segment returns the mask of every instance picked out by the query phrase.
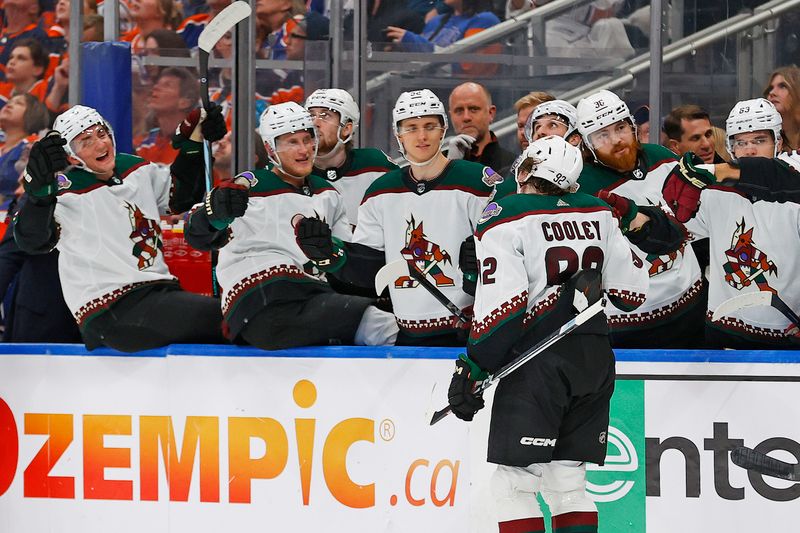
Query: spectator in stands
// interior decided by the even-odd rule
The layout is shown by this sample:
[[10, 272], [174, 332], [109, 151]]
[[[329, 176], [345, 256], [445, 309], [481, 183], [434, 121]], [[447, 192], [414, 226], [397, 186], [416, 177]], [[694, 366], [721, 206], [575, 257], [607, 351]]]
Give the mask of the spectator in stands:
[[783, 150], [789, 152], [800, 149], [800, 68], [792, 65], [779, 68], [771, 75], [768, 85], [763, 92], [763, 96], [773, 104], [781, 115], [783, 123], [783, 133], [784, 137]]
[[6, 138], [0, 147], [0, 209], [6, 210], [13, 197], [18, 185], [18, 180], [27, 162], [27, 156], [31, 144], [37, 140], [39, 132], [47, 128], [49, 118], [47, 110], [42, 102], [29, 93], [24, 93], [12, 97], [0, 112], [0, 126]]
[[[188, 48], [196, 48], [198, 45], [198, 38], [209, 22], [225, 8], [231, 3], [231, 0], [207, 0], [207, 12], [197, 12], [192, 14], [183, 20], [177, 30], [178, 35], [182, 38]], [[185, 8], [184, 12], [188, 15]], [[183, 5], [186, 6], [186, 1]]]
[[276, 55], [274, 48], [285, 49], [285, 42], [281, 43], [282, 38], [285, 33], [281, 32], [283, 24], [287, 22], [295, 13], [291, 0], [256, 0], [255, 10], [256, 22], [256, 55], [260, 58], [270, 58], [279, 59], [282, 52]]
[[46, 29], [39, 22], [41, 10], [39, 0], [4, 0], [4, 23], [0, 37], [0, 79], [5, 80], [5, 69], [10, 57], [11, 51], [17, 41], [25, 39], [33, 39], [43, 43], [47, 41]]
[[178, 3], [171, 0], [130, 0], [130, 13], [134, 26], [121, 37], [121, 41], [130, 42], [133, 53], [140, 53], [144, 48], [144, 37], [157, 29], [177, 29], [182, 19]]
[[[174, 31], [166, 29], [157, 29], [148, 34], [144, 39], [144, 53], [148, 56], [177, 57], [189, 57], [190, 53], [184, 40]], [[149, 80], [158, 80], [161, 71], [166, 67], [155, 65], [145, 65], [145, 71]]]
[[517, 114], [517, 138], [522, 152], [527, 148], [529, 143], [525, 135], [525, 127], [528, 119], [536, 106], [543, 102], [555, 100], [555, 97], [545, 92], [539, 91], [534, 91], [517, 100], [514, 105], [515, 110]]
[[0, 82], [0, 108], [13, 96], [28, 93], [43, 101], [46, 96], [47, 86], [46, 81], [42, 79], [48, 64], [48, 56], [41, 43], [33, 39], [25, 39], [16, 41], [11, 51], [9, 59], [6, 65], [6, 82]]
[[103, 17], [97, 14], [91, 14], [84, 17], [83, 32], [82, 42], [102, 42], [104, 39], [104, 21]]
[[637, 137], [640, 143], [645, 143], [649, 142], [650, 122], [650, 109], [647, 104], [640, 106], [633, 112], [633, 117], [637, 132]]
[[481, 4], [480, 0], [445, 0], [446, 4], [452, 8], [452, 12], [433, 17], [424, 27], [420, 35], [399, 27], [389, 26], [386, 33], [388, 39], [399, 44], [400, 49], [408, 51], [415, 51], [432, 52], [436, 48], [446, 47], [466, 37], [473, 35], [490, 27], [500, 23], [499, 18], [491, 12], [485, 11], [480, 11]]
[[188, 69], [177, 67], [171, 67], [163, 70], [151, 91], [148, 101], [148, 105], [155, 127], [146, 135], [135, 140], [136, 151], [137, 155], [154, 163], [169, 165], [174, 161], [178, 153], [177, 149], [173, 148], [171, 140], [178, 126], [191, 109], [195, 107], [199, 99], [199, 84], [197, 78]]
[[448, 110], [456, 134], [450, 141], [447, 153], [448, 159], [463, 159], [480, 163], [491, 168], [501, 175], [507, 173], [515, 159], [515, 155], [501, 147], [495, 135], [489, 128], [495, 117], [496, 109], [488, 90], [479, 83], [467, 82], [454, 88], [449, 97]]
[[[258, 72], [256, 78], [256, 89], [271, 105], [291, 101], [302, 103], [305, 98], [303, 74], [302, 70], [269, 69]], [[312, 11], [302, 15], [295, 15], [285, 26], [287, 32], [286, 60], [305, 60], [305, 42], [310, 41], [326, 40], [329, 36], [329, 19]]]
[[[425, 25], [424, 14], [410, 7], [411, 2], [382, 0], [368, 0], [367, 8], [369, 15], [367, 21], [367, 39], [372, 43], [387, 43], [386, 30], [389, 26], [403, 28], [414, 33], [421, 33]], [[352, 38], [353, 17], [351, 12], [344, 20], [344, 31], [346, 38]], [[432, 5], [434, 2], [426, 2]]]
[[673, 109], [664, 120], [663, 131], [667, 138], [665, 146], [679, 156], [687, 152], [692, 152], [700, 157], [706, 164], [720, 163], [725, 161], [715, 152], [714, 131], [708, 112], [699, 106], [692, 104], [684, 104]]

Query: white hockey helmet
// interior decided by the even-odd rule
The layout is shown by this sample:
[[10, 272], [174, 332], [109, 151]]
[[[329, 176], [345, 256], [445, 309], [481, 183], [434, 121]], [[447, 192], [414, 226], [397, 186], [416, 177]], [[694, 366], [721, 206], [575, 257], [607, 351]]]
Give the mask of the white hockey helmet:
[[[517, 168], [517, 182], [521, 184], [533, 177], [541, 178], [554, 184], [563, 190], [571, 192], [577, 191], [579, 186], [577, 182], [583, 169], [583, 159], [580, 149], [569, 143], [562, 137], [552, 135], [532, 142], [525, 150], [522, 155], [522, 160]], [[532, 159], [533, 166], [526, 176], [518, 176], [520, 169], [528, 159]], [[520, 177], [525, 178], [520, 182]]]
[[764, 98], [758, 98], [738, 102], [730, 112], [726, 122], [726, 149], [735, 160], [733, 145], [735, 135], [763, 130], [768, 130], [772, 132], [775, 145], [773, 158], [778, 156], [778, 142], [781, 137], [782, 117], [773, 104]]
[[77, 154], [72, 145], [72, 141], [79, 135], [89, 128], [98, 125], [104, 126], [108, 131], [111, 137], [115, 155], [116, 153], [116, 145], [114, 133], [110, 123], [104, 119], [96, 109], [87, 106], [79, 105], [75, 105], [59, 115], [54, 122], [53, 129], [59, 133], [67, 142], [65, 149], [68, 155], [79, 161], [78, 167], [91, 172], [82, 159]]
[[556, 115], [561, 117], [566, 121], [567, 131], [564, 136], [565, 140], [577, 131], [577, 109], [569, 103], [563, 100], [552, 100], [538, 104], [529, 116], [526, 122], [524, 132], [525, 136], [529, 143], [533, 142], [534, 127], [535, 123], [538, 119], [548, 115]]
[[579, 101], [577, 108], [578, 129], [586, 145], [594, 155], [594, 150], [589, 138], [591, 134], [619, 121], [628, 120], [635, 127], [635, 122], [627, 104], [614, 93], [607, 90], [601, 90]]
[[283, 135], [308, 130], [314, 139], [316, 156], [317, 137], [312, 118], [306, 109], [295, 102], [287, 102], [269, 106], [261, 115], [259, 123], [258, 132], [264, 143], [272, 150], [268, 150], [269, 159], [276, 167], [285, 172], [277, 156], [277, 138]]
[[[437, 116], [441, 117], [445, 134], [449, 126], [447, 114], [443, 104], [439, 98], [429, 89], [418, 90], [401, 93], [396, 102], [392, 112], [392, 123], [393, 131], [397, 140], [401, 154], [406, 157], [405, 151], [399, 137], [399, 124], [402, 120], [427, 116]], [[435, 156], [429, 160], [421, 163], [409, 161], [412, 165], [419, 166], [423, 166], [432, 162], [435, 158]], [[440, 142], [440, 152], [444, 142], [444, 133]]]
[[341, 126], [345, 126], [348, 120], [353, 123], [354, 127], [358, 126], [360, 119], [360, 114], [358, 106], [350, 93], [342, 89], [334, 88], [328, 89], [319, 89], [313, 92], [307, 99], [304, 106], [308, 110], [316, 107], [329, 109], [338, 112], [341, 118]]

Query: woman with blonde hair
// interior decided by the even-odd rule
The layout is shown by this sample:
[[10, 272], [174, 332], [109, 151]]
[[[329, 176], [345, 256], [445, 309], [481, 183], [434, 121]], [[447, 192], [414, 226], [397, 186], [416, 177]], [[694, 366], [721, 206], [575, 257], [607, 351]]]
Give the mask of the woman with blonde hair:
[[794, 65], [777, 68], [771, 75], [769, 82], [763, 92], [763, 97], [769, 100], [775, 107], [781, 115], [783, 124], [783, 151], [789, 152], [800, 149], [800, 68]]

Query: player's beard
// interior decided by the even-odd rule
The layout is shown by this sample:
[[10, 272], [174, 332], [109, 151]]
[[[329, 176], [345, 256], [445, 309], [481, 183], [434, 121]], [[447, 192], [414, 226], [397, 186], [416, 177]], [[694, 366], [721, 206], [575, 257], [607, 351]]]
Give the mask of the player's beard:
[[598, 161], [611, 168], [623, 172], [627, 172], [633, 170], [636, 165], [639, 151], [641, 146], [638, 140], [634, 138], [628, 145], [628, 149], [624, 154], [618, 155], [613, 153], [627, 145], [623, 143], [618, 143], [614, 148], [610, 154], [596, 154]]

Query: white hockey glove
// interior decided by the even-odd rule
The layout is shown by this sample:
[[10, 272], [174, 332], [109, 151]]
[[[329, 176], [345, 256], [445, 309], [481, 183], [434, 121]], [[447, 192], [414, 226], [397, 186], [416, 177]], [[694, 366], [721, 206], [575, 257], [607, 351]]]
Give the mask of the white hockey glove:
[[476, 138], [466, 134], [460, 134], [455, 136], [449, 141], [448, 150], [448, 159], [452, 160], [463, 159], [468, 154], [476, 140]]

